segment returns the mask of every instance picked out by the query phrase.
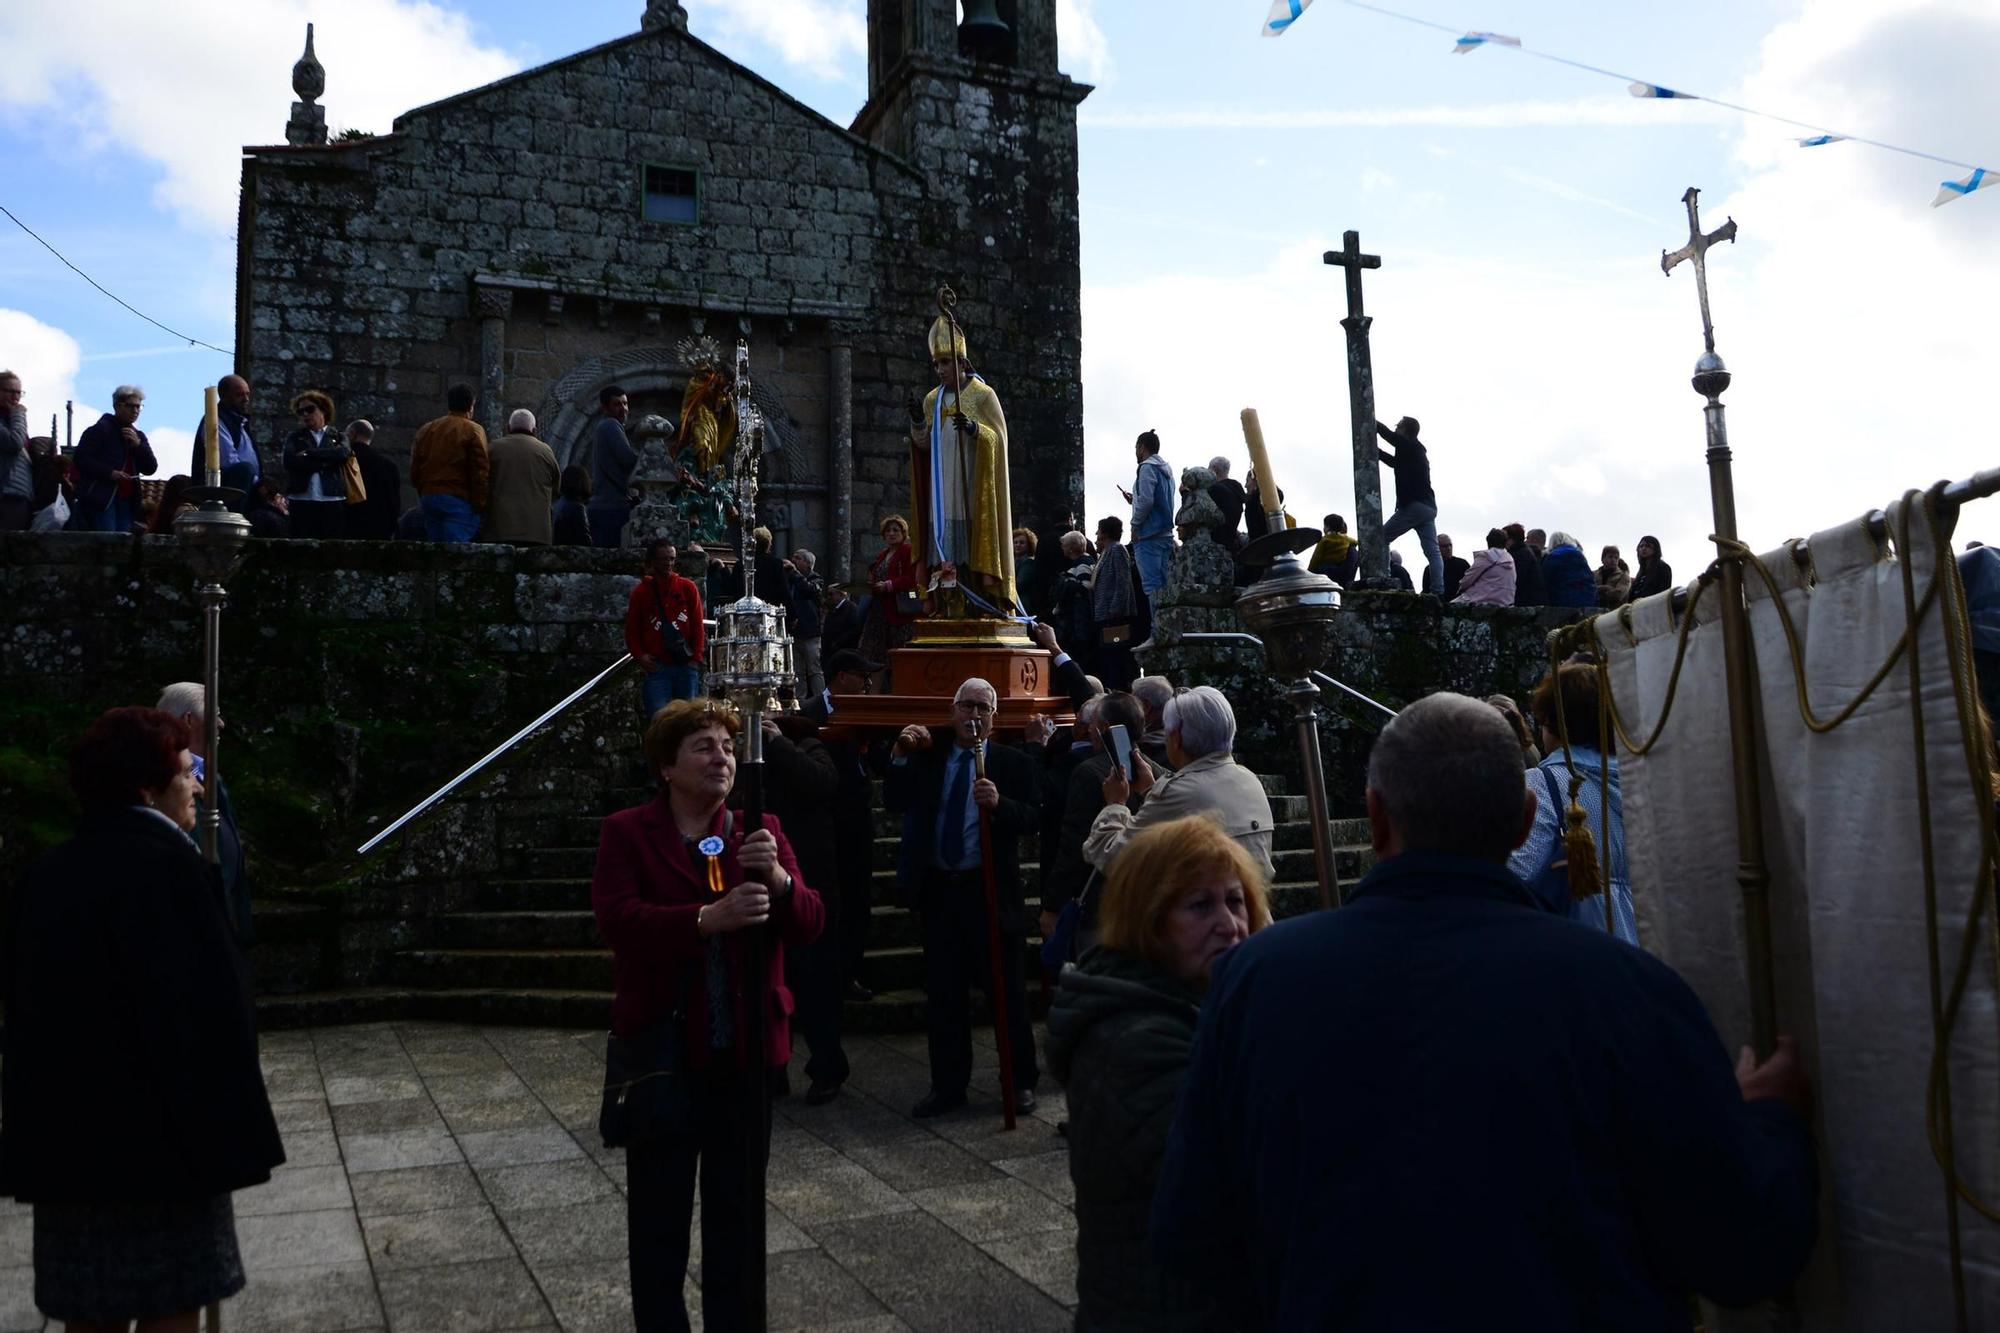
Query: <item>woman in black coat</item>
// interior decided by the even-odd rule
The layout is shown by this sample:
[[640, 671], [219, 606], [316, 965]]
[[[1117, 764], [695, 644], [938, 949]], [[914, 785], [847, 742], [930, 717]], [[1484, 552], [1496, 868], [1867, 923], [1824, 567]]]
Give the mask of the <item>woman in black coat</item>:
[[295, 539], [342, 539], [346, 534], [346, 500], [345, 465], [354, 452], [333, 425], [334, 405], [327, 393], [309, 389], [293, 400], [292, 407], [299, 424], [285, 440], [282, 457], [287, 477], [291, 534]]
[[1640, 537], [1636, 550], [1640, 566], [1632, 580], [1627, 602], [1632, 602], [1670, 590], [1673, 586], [1671, 567], [1663, 560], [1658, 539], [1650, 535]]
[[1068, 1143], [1078, 1225], [1077, 1328], [1082, 1333], [1228, 1330], [1234, 1323], [1196, 1284], [1153, 1261], [1147, 1242], [1152, 1201], [1212, 964], [1221, 954], [1269, 921], [1261, 869], [1239, 844], [1208, 818], [1192, 817], [1165, 823], [1132, 839], [1115, 859], [1099, 910], [1100, 944], [1063, 974], [1048, 1020], [1047, 1054], [1051, 1071], [1067, 1086]]
[[229, 1194], [265, 1182], [284, 1156], [260, 1071], [247, 968], [224, 915], [216, 874], [189, 838], [200, 783], [193, 777], [186, 725], [159, 709], [119, 708], [106, 713], [87, 730], [71, 758], [71, 782], [85, 810], [78, 834], [30, 869], [16, 898], [6, 1002], [7, 1044], [0, 1070], [0, 1192], [34, 1205], [35, 1299], [44, 1315], [71, 1323], [194, 1329], [199, 1309], [237, 1292], [245, 1285]]

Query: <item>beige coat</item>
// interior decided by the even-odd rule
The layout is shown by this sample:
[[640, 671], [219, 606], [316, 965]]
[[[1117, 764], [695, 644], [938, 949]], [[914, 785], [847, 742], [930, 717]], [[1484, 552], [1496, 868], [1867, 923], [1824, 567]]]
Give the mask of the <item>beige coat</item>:
[[491, 441], [491, 479], [479, 540], [486, 542], [510, 542], [520, 544], [550, 544], [552, 540], [552, 507], [560, 485], [560, 468], [549, 445], [530, 435], [515, 433]]
[[1274, 822], [1269, 800], [1257, 776], [1234, 761], [1229, 753], [1219, 753], [1192, 760], [1180, 770], [1158, 777], [1136, 814], [1123, 805], [1108, 805], [1097, 815], [1083, 848], [1087, 861], [1104, 871], [1133, 834], [1172, 820], [1198, 814], [1214, 818], [1261, 866], [1268, 886], [1274, 874], [1272, 847]]

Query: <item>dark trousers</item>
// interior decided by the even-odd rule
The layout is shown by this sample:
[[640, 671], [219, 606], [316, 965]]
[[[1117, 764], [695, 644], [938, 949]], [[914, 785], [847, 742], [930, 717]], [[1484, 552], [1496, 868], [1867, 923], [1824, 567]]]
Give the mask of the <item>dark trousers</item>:
[[0, 532], [28, 530], [31, 524], [34, 507], [32, 498], [23, 496], [0, 497]]
[[748, 1076], [738, 1071], [696, 1071], [691, 1078], [693, 1134], [631, 1147], [627, 1150], [628, 1254], [634, 1324], [638, 1333], [684, 1333], [691, 1328], [682, 1293], [690, 1255], [690, 1233], [697, 1167], [700, 1171], [703, 1239], [700, 1283], [704, 1328], [722, 1333], [746, 1327], [744, 1279], [745, 1238], [749, 1222], [744, 1181], [753, 1151], [761, 1164], [768, 1162], [768, 1133], [758, 1142], [750, 1110]]
[[872, 917], [874, 812], [871, 804], [857, 811], [850, 809], [843, 812], [843, 820], [854, 820], [860, 831], [860, 837], [851, 836], [845, 827], [839, 849], [839, 892], [835, 907], [838, 917], [842, 986], [861, 979]]
[[[968, 989], [976, 983], [992, 1003], [993, 972], [990, 966], [982, 874], [977, 869], [967, 872], [928, 871], [919, 905], [923, 939], [928, 1048], [933, 1089], [950, 1095], [965, 1090], [973, 1067]], [[1018, 934], [1003, 927], [1003, 976], [1016, 1090], [1035, 1088], [1039, 1075], [1024, 983], [1024, 968]]]
[[305, 540], [339, 540], [344, 538], [346, 504], [336, 501], [302, 501], [294, 499], [289, 508], [291, 538]]
[[851, 1069], [842, 1043], [843, 1009], [840, 917], [837, 908], [838, 890], [824, 895], [826, 915], [822, 933], [798, 955], [787, 954], [788, 965], [796, 957], [799, 970], [795, 979], [788, 968], [788, 979], [794, 986], [796, 1001], [795, 1025], [806, 1042], [809, 1054], [805, 1072], [811, 1081], [845, 1082]]

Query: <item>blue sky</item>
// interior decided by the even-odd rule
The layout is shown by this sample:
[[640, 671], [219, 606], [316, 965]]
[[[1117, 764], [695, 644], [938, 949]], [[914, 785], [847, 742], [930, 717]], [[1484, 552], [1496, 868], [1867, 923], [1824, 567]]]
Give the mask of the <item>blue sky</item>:
[[[1318, 259], [1350, 227], [1385, 264], [1368, 278], [1381, 415], [1419, 415], [1433, 451], [1444, 526], [1467, 551], [1490, 523], [1573, 529], [1589, 549], [1658, 531], [1683, 577], [1698, 571], [1707, 523], [1699, 401], [1685, 383], [1700, 337], [1691, 280], [1658, 273], [1658, 252], [1684, 238], [1681, 190], [1699, 183], [1711, 226], [1733, 213], [1744, 235], [1712, 265], [1719, 344], [1740, 381], [1730, 395], [1746, 533], [1763, 546], [1831, 524], [1941, 476], [1959, 477], [1995, 460], [1990, 428], [1965, 403], [1991, 373], [2000, 282], [2000, 189], [1933, 211], [1928, 199], [1951, 169], [1850, 144], [1800, 151], [1785, 128], [1695, 103], [1635, 100], [1615, 81], [1493, 49], [1452, 56], [1450, 36], [1332, 0], [1320, 0], [1282, 40], [1257, 36], [1265, 0], [1063, 0], [1064, 67], [1098, 87], [1081, 110], [1088, 506], [1112, 513], [1137, 431], [1158, 428], [1175, 465], [1241, 452], [1236, 410], [1258, 405], [1295, 513], [1351, 512], [1339, 276]], [[0, 47], [45, 80], [0, 86], [0, 199], [111, 290], [178, 330], [231, 345], [236, 148], [281, 139], [304, 21], [316, 19], [332, 124], [384, 131], [397, 111], [636, 29], [642, 0], [587, 0], [552, 10], [523, 0], [352, 0], [335, 10], [289, 0], [185, 0], [169, 12], [140, 0], [73, 0], [0, 10]], [[1673, 11], [1566, 0], [1412, 0], [1389, 7], [1448, 26], [1506, 31], [1538, 48], [1657, 81], [2000, 167], [2000, 10], [1977, 0], [1694, 1]], [[102, 298], [0, 218], [0, 361], [22, 370], [39, 423], [68, 396], [99, 409], [119, 381], [148, 388], [148, 427], [182, 441], [225, 357], [188, 349]], [[692, 31], [844, 124], [865, 95], [861, 0], [690, 1]]]

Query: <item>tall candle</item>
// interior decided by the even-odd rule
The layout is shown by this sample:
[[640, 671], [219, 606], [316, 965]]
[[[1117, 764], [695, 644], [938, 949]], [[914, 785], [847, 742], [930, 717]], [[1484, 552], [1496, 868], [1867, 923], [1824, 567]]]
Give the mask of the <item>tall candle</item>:
[[1257, 476], [1259, 492], [1259, 504], [1266, 514], [1280, 513], [1282, 504], [1256, 410], [1252, 407], [1241, 410], [1241, 425], [1253, 468]]
[[220, 463], [218, 429], [218, 389], [212, 385], [205, 389], [204, 437], [206, 444], [206, 470], [210, 475], [209, 484], [219, 484]]

